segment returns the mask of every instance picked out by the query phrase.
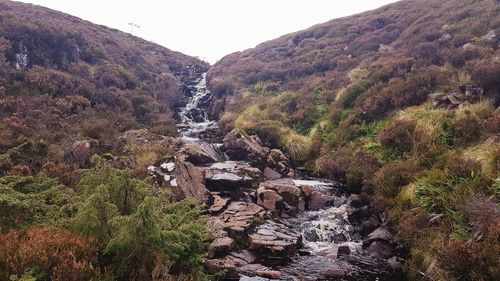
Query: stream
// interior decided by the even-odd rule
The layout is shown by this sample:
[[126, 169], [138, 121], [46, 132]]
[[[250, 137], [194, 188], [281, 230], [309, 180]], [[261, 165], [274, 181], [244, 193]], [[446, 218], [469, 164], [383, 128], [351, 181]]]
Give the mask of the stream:
[[[269, 183], [286, 201], [289, 193], [279, 193], [284, 188], [310, 194], [319, 194], [319, 199], [326, 198], [320, 207], [313, 207], [315, 197], [298, 197], [289, 200], [301, 201], [295, 207], [285, 206], [293, 211], [274, 212], [272, 216], [263, 215], [262, 224], [242, 227], [247, 233], [244, 239], [228, 230], [230, 238], [225, 234], [216, 238], [237, 241], [224, 244], [220, 249], [231, 248], [232, 253], [214, 254], [213, 263], [222, 268], [237, 272], [237, 276], [230, 276], [225, 280], [402, 280], [397, 272], [384, 259], [372, 258], [363, 248], [363, 238], [359, 231], [359, 226], [352, 224], [349, 219], [351, 209], [349, 195], [344, 192], [341, 184], [324, 179], [311, 178], [306, 176], [299, 178], [285, 178], [261, 183], [257, 192], [251, 185], [252, 176], [248, 177], [250, 183], [243, 188], [245, 176], [241, 176], [241, 172], [233, 172], [243, 166], [245, 171], [261, 172], [246, 161], [225, 161], [232, 158], [221, 151], [222, 143], [213, 143], [206, 136], [208, 131], [217, 131], [217, 122], [209, 119], [205, 108], [211, 97], [210, 92], [207, 88], [207, 78], [205, 73], [195, 79], [188, 85], [191, 95], [187, 97], [186, 106], [178, 110], [179, 118], [178, 131], [185, 145], [201, 144], [221, 155], [213, 157], [222, 160], [203, 167], [214, 175], [205, 183], [216, 200], [210, 209], [212, 216], [224, 217], [226, 222], [232, 219], [226, 217], [228, 213], [237, 216], [246, 211], [267, 204], [258, 194], [263, 184]], [[219, 188], [222, 182], [229, 187], [233, 179], [238, 176], [242, 177], [237, 183], [238, 193]], [[257, 236], [265, 240], [272, 236], [272, 242], [258, 248], [246, 240], [255, 241]], [[282, 248], [292, 244], [298, 246], [293, 252], [281, 253]], [[273, 249], [272, 254], [268, 254], [267, 248]], [[258, 257], [252, 256], [257, 251]]]

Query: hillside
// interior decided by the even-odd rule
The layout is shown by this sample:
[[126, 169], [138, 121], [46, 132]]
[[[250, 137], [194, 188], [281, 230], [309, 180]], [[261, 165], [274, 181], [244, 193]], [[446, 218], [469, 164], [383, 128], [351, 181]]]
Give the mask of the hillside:
[[227, 131], [238, 128], [259, 136], [267, 146], [282, 148], [299, 165], [304, 165], [312, 173], [345, 183], [352, 191], [370, 194], [376, 201], [381, 213], [373, 219], [389, 225], [408, 251], [407, 274], [411, 280], [495, 280], [499, 279], [498, 262], [500, 225], [498, 203], [500, 145], [499, 141], [500, 115], [500, 55], [499, 51], [500, 9], [499, 1], [487, 0], [473, 1], [407, 0], [357, 15], [334, 20], [263, 43], [254, 48], [226, 56], [211, 68], [208, 75], [211, 91], [218, 99], [211, 103], [212, 116], [220, 118], [219, 124]]
[[[156, 132], [167, 135], [176, 134], [172, 109], [183, 103], [183, 84], [208, 69], [208, 65], [198, 59], [181, 54], [122, 32], [98, 25], [58, 12], [37, 6], [7, 1], [0, 1], [0, 56], [2, 65], [0, 72], [0, 155], [26, 144], [46, 151], [30, 151], [43, 154], [42, 158], [48, 158], [53, 162], [79, 162], [71, 157], [70, 147], [76, 141], [92, 141], [94, 152], [114, 152], [117, 136], [125, 130], [135, 128], [150, 128]], [[30, 163], [19, 159], [11, 159], [10, 164], [1, 164], [0, 173], [5, 174], [9, 168], [28, 166], [28, 174], [37, 172], [45, 160], [36, 161], [30, 158]]]
[[173, 156], [173, 136], [177, 134], [174, 111], [185, 102], [189, 82], [200, 77], [209, 68], [207, 63], [116, 30], [94, 24], [69, 15], [32, 5], [0, 0], [0, 280], [152, 280], [188, 280], [194, 276], [202, 276], [201, 260], [206, 238], [205, 222], [200, 210], [190, 201], [173, 203], [170, 195], [156, 188], [147, 174], [147, 165]]

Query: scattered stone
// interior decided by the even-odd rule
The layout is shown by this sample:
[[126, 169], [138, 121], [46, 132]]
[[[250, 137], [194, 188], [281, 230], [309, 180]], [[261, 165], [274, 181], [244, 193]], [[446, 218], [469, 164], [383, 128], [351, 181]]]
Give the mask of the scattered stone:
[[488, 33], [481, 37], [481, 41], [484, 42], [492, 42], [496, 41], [496, 34], [495, 30], [490, 30]]
[[387, 52], [388, 52], [392, 51], [393, 47], [389, 45], [383, 44], [379, 44], [379, 48], [378, 51], [382, 53]]
[[443, 43], [448, 41], [453, 37], [448, 33], [446, 33], [442, 35], [438, 40], [439, 43]]

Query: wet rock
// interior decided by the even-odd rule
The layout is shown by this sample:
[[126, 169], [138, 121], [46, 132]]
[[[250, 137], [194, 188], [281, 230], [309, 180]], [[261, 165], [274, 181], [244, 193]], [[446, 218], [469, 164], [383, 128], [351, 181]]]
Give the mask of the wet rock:
[[219, 194], [213, 194], [212, 192], [213, 202], [213, 203], [208, 210], [210, 214], [215, 214], [219, 213], [225, 209], [229, 204], [230, 200], [230, 198], [224, 198], [218, 195]]
[[299, 249], [302, 243], [302, 238], [299, 234], [283, 224], [272, 221], [267, 221], [267, 222], [257, 227], [255, 233], [250, 235], [249, 249], [257, 252], [264, 258], [279, 258], [284, 259], [292, 257]]
[[388, 242], [382, 241], [375, 241], [367, 248], [367, 252], [369, 256], [381, 259], [386, 259], [391, 257], [394, 256], [394, 249]]
[[213, 274], [221, 271], [226, 270], [229, 277], [237, 277], [240, 275], [237, 269], [248, 264], [255, 262], [257, 258], [255, 254], [247, 250], [241, 250], [243, 251], [233, 252], [225, 257], [216, 259], [205, 259], [204, 264], [205, 268], [208, 273]]
[[276, 180], [281, 178], [282, 176], [281, 174], [272, 169], [268, 167], [267, 166], [264, 170], [264, 175], [267, 180]]
[[346, 256], [350, 255], [351, 251], [349, 247], [350, 246], [344, 245], [342, 245], [338, 247], [337, 252], [337, 257]]
[[278, 179], [280, 180], [269, 181], [265, 181], [260, 184], [257, 190], [257, 204], [261, 205], [270, 210], [277, 210], [284, 211], [288, 208], [292, 209], [289, 211], [297, 210], [305, 210], [305, 203], [304, 199], [302, 195], [302, 190], [294, 184], [293, 180], [287, 179]]
[[227, 160], [224, 154], [219, 147], [209, 144], [205, 142], [201, 142], [199, 143], [188, 143], [184, 145], [182, 152], [185, 156], [185, 161], [190, 162], [197, 165], [204, 164], [219, 162]]
[[230, 252], [236, 248], [236, 244], [234, 240], [232, 238], [228, 237], [222, 237], [215, 239], [208, 247], [208, 255], [209, 257], [213, 257], [222, 256]]
[[359, 227], [359, 233], [361, 236], [365, 236], [372, 232], [378, 227], [378, 223], [376, 221], [372, 220], [364, 220]]
[[209, 203], [210, 195], [209, 190], [205, 186], [204, 182], [204, 178], [202, 170], [196, 167], [192, 164], [187, 162], [177, 162], [173, 175], [175, 178], [175, 183], [174, 180], [169, 181], [171, 186], [177, 195], [177, 199], [194, 198], [199, 204], [205, 204]]
[[376, 229], [368, 235], [366, 239], [363, 241], [363, 245], [369, 245], [375, 241], [390, 241], [393, 239], [393, 235], [391, 233], [387, 228], [382, 226]]
[[308, 210], [318, 210], [323, 209], [330, 205], [334, 202], [335, 198], [336, 197], [323, 191], [317, 190], [310, 186], [304, 186], [302, 187], [301, 187], [305, 195], [306, 199], [306, 205]]
[[349, 207], [348, 212], [348, 218], [349, 222], [354, 223], [359, 223], [370, 218], [373, 214], [373, 208], [370, 206], [364, 206], [360, 208], [355, 208]]
[[317, 253], [317, 255], [331, 259], [336, 259], [338, 256], [338, 247], [334, 245], [333, 246], [323, 249]]

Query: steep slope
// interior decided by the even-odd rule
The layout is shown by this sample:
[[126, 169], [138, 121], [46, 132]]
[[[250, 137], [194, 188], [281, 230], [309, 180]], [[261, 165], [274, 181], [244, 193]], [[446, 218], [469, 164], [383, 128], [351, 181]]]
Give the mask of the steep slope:
[[267, 145], [282, 148], [300, 165], [304, 165], [313, 173], [346, 183], [353, 192], [362, 192], [372, 195], [380, 209], [380, 214], [372, 219], [388, 223], [408, 250], [409, 257], [406, 269], [409, 279], [452, 280], [495, 280], [499, 278], [497, 255], [500, 251], [498, 240], [499, 226], [498, 189], [500, 146], [499, 140], [500, 114], [498, 107], [500, 100], [500, 59], [498, 35], [500, 31], [500, 4], [496, 1], [407, 0], [354, 16], [338, 19], [263, 43], [254, 48], [226, 56], [209, 70], [209, 84], [216, 98], [211, 105], [212, 115], [220, 117], [220, 125], [227, 130], [237, 127], [251, 134], [258, 134]]
[[[75, 141], [90, 141], [95, 152], [115, 152], [116, 140], [119, 133], [131, 128], [151, 128], [155, 132], [168, 135], [175, 134], [175, 123], [172, 109], [184, 103], [183, 88], [187, 81], [208, 70], [207, 63], [122, 32], [88, 22], [72, 16], [38, 6], [1, 0], [0, 8], [0, 153], [3, 157], [0, 174], [5, 173], [11, 168], [27, 169], [27, 173], [35, 173], [48, 158], [53, 162], [79, 162], [70, 150]], [[31, 156], [15, 156], [13, 150], [29, 146]]]

